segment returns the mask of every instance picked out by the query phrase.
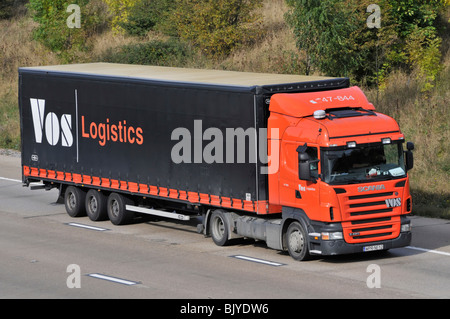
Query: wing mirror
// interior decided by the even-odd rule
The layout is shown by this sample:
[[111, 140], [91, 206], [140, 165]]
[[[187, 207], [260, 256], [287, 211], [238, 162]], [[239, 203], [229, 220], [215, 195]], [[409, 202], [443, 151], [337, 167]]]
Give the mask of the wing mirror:
[[413, 151], [415, 147], [413, 142], [407, 142], [406, 148], [407, 146], [407, 151], [405, 151], [406, 159], [406, 170], [408, 171], [412, 169], [414, 165], [414, 157], [412, 151]]
[[300, 180], [310, 181], [315, 183], [316, 182], [316, 178], [312, 177], [311, 174], [311, 164], [315, 162], [319, 162], [316, 160], [311, 161], [311, 159], [308, 153], [306, 153], [307, 146], [305, 142], [305, 145], [297, 147], [298, 157], [298, 176]]

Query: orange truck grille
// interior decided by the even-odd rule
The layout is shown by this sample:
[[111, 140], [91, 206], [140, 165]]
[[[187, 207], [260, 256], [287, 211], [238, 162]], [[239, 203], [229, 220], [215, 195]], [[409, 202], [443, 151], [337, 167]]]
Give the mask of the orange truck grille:
[[357, 195], [353, 196], [343, 196], [344, 201], [341, 203], [343, 214], [342, 219], [346, 221], [342, 223], [345, 241], [349, 243], [357, 243], [370, 242], [390, 239], [398, 237], [400, 233], [400, 228], [401, 200], [398, 194], [393, 192], [381, 192], [381, 193]]

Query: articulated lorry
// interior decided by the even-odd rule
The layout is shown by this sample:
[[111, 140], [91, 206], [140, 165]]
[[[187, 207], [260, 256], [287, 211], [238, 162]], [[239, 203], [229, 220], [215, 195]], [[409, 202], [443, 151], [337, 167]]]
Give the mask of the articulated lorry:
[[250, 73], [99, 63], [19, 68], [19, 99], [22, 145], [22, 169], [24, 186], [39, 181], [40, 187], [33, 184], [32, 188], [59, 189], [59, 197], [71, 217], [87, 215], [93, 221], [109, 219], [115, 225], [126, 224], [145, 214], [185, 220], [199, 219], [198, 231], [212, 238], [217, 245], [227, 245], [237, 238], [252, 238], [266, 242], [268, 247], [288, 252], [295, 260], [304, 260], [313, 255], [332, 255], [384, 250], [409, 245], [411, 240], [411, 224], [407, 217], [412, 208], [408, 172], [413, 166], [413, 143], [407, 142], [395, 120], [378, 112], [358, 87], [350, 86], [348, 78], [338, 78]]

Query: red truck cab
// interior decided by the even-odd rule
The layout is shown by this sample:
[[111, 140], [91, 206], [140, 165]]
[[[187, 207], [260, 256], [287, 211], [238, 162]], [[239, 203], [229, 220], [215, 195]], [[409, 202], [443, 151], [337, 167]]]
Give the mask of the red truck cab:
[[[273, 206], [269, 211], [281, 206], [284, 221], [296, 220], [294, 230], [286, 230], [284, 244], [295, 259], [303, 259], [310, 254], [331, 255], [363, 251], [382, 250], [408, 245], [411, 239], [410, 221], [404, 216], [411, 213], [411, 197], [407, 172], [413, 165], [412, 155], [413, 143], [408, 143], [408, 152], [403, 150], [405, 138], [394, 118], [378, 113], [358, 86], [339, 90], [294, 94], [274, 94], [270, 103], [270, 116], [268, 121], [269, 149], [273, 149], [275, 142], [279, 147], [278, 172], [269, 175], [269, 205]], [[270, 134], [274, 128], [279, 130], [277, 136]], [[309, 244], [309, 251], [303, 249], [305, 244]]]

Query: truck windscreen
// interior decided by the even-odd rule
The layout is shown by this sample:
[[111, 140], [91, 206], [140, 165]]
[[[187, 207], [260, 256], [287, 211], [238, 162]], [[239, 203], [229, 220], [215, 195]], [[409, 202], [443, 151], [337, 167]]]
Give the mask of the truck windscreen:
[[394, 142], [390, 144], [375, 143], [371, 144], [357, 145], [353, 148], [347, 148], [326, 149], [322, 151], [322, 176], [324, 181], [329, 184], [333, 185], [355, 183], [365, 183], [406, 177], [406, 173], [403, 148], [401, 142]]

